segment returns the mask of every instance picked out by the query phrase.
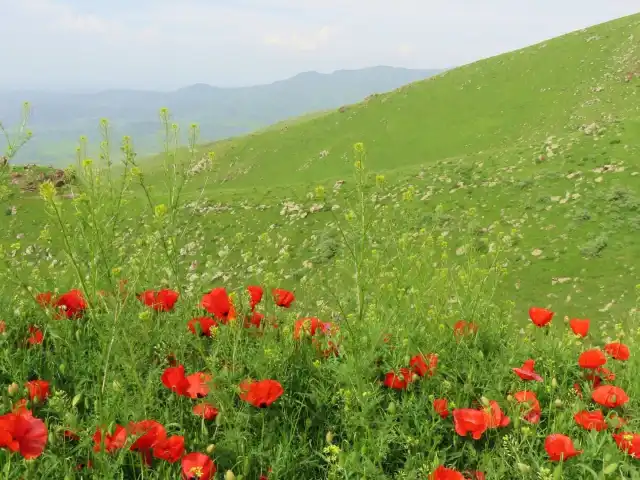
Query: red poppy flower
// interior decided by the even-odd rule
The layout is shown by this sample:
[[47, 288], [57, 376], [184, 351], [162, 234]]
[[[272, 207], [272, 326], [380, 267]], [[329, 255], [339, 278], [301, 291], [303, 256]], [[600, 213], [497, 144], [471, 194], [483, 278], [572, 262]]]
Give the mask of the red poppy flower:
[[482, 434], [488, 429], [488, 417], [484, 411], [473, 409], [454, 409], [453, 412], [454, 425], [456, 433], [463, 437], [470, 433], [473, 439], [477, 440], [481, 438]]
[[175, 435], [159, 441], [153, 446], [153, 453], [154, 457], [164, 460], [170, 463], [175, 463], [181, 458], [184, 453], [185, 447], [185, 440], [183, 436]]
[[209, 393], [210, 389], [208, 384], [212, 381], [213, 377], [210, 374], [202, 372], [196, 372], [186, 377], [188, 384], [186, 391], [186, 395], [193, 399], [205, 397]]
[[6, 322], [4, 320], [0, 320], [0, 334], [4, 334], [6, 331]]
[[134, 442], [130, 447], [131, 451], [147, 452], [153, 449], [153, 448], [158, 442], [166, 439], [166, 431], [164, 426], [155, 420], [144, 420], [136, 422], [130, 422], [127, 428], [127, 433], [137, 439]]
[[326, 342], [325, 344], [328, 348], [322, 348], [322, 344], [323, 342], [314, 337], [322, 335], [326, 336], [330, 336], [338, 331], [338, 327], [330, 322], [323, 322], [317, 318], [313, 317], [314, 318], [304, 318], [300, 319], [295, 322], [294, 331], [293, 335], [295, 340], [299, 340], [303, 337], [311, 337], [312, 341], [325, 357], [332, 355], [338, 355], [339, 351], [337, 345], [331, 341]]
[[317, 318], [313, 317], [311, 318], [304, 318], [300, 319], [295, 322], [293, 336], [295, 340], [300, 340], [302, 336], [308, 335], [309, 336], [314, 336], [317, 331], [322, 331], [323, 322]]
[[442, 418], [447, 418], [449, 415], [448, 404], [448, 400], [446, 399], [435, 399], [433, 402], [433, 407], [437, 414]]
[[88, 306], [81, 291], [77, 289], [72, 290], [63, 294], [56, 300], [54, 305], [62, 315], [69, 319], [81, 317]]
[[581, 337], [586, 337], [589, 331], [590, 325], [590, 319], [579, 319], [575, 318], [571, 319], [569, 323], [573, 333]]
[[179, 395], [186, 395], [189, 387], [189, 382], [186, 377], [184, 367], [182, 364], [175, 367], [169, 367], [165, 369], [161, 377], [161, 380], [164, 386]]
[[194, 415], [199, 416], [203, 418], [207, 421], [214, 420], [217, 416], [219, 412], [214, 406], [207, 402], [203, 402], [194, 406], [192, 410]]
[[204, 454], [197, 452], [193, 452], [184, 456], [181, 461], [182, 479], [185, 480], [212, 480], [217, 470], [216, 466], [210, 457]]
[[104, 442], [104, 449], [107, 453], [111, 453], [119, 449], [123, 448], [126, 442], [127, 434], [126, 429], [120, 425], [116, 425], [113, 435], [106, 433], [103, 439], [103, 433], [100, 427], [97, 428], [93, 436], [94, 444], [93, 450], [97, 452], [101, 451], [103, 447], [102, 445]]
[[42, 344], [44, 335], [42, 331], [38, 328], [34, 326], [29, 326], [28, 333], [29, 331], [29, 336], [27, 339], [27, 343], [32, 346]]
[[628, 454], [633, 458], [640, 459], [640, 434], [625, 432], [613, 434], [613, 438], [616, 444], [620, 450]]
[[575, 456], [579, 455], [584, 451], [580, 450], [576, 450], [572, 441], [568, 436], [561, 434], [551, 434], [545, 438], [545, 449], [551, 461], [565, 461]]
[[212, 336], [212, 329], [218, 327], [218, 323], [212, 318], [208, 317], [197, 317], [189, 320], [188, 325], [188, 329], [195, 335], [210, 337]]
[[270, 406], [285, 392], [281, 384], [274, 380], [268, 379], [259, 381], [246, 380], [240, 383], [240, 398], [258, 408], [264, 408]]
[[157, 311], [167, 312], [172, 310], [177, 302], [180, 294], [173, 290], [167, 289], [163, 289], [158, 291], [148, 290], [139, 295], [138, 298], [141, 302]]
[[54, 297], [52, 293], [53, 292], [45, 292], [37, 294], [35, 298], [38, 304], [39, 304], [43, 307], [52, 306], [54, 302]]
[[605, 364], [607, 360], [605, 355], [601, 349], [595, 348], [596, 349], [591, 349], [584, 352], [579, 356], [578, 363], [580, 367], [588, 369], [595, 369]]
[[554, 316], [554, 312], [544, 308], [537, 307], [533, 307], [529, 309], [529, 316], [531, 320], [535, 325], [539, 327], [543, 327], [549, 324]]
[[601, 410], [597, 410], [591, 411], [582, 410], [574, 415], [574, 419], [577, 425], [587, 430], [592, 430], [601, 431], [607, 428], [607, 424], [605, 420], [604, 416]]
[[413, 374], [409, 369], [405, 368], [400, 368], [398, 375], [394, 372], [390, 372], [386, 373], [384, 381], [384, 385], [389, 388], [401, 390], [402, 389], [406, 389], [412, 381]]
[[628, 346], [622, 343], [618, 342], [607, 343], [604, 348], [605, 352], [617, 360], [625, 361], [629, 359], [630, 355], [630, 351]]
[[252, 314], [245, 317], [245, 327], [249, 328], [249, 327], [253, 326], [257, 328], [260, 328], [265, 317], [263, 313], [261, 313], [254, 310], [250, 313]]
[[489, 407], [484, 408], [484, 412], [487, 418], [486, 418], [487, 428], [493, 428], [504, 427], [508, 426], [510, 422], [510, 418], [503, 413], [499, 405], [496, 401], [491, 400]]
[[579, 318], [573, 318], [569, 321], [569, 325], [575, 334], [581, 337], [586, 337], [589, 332], [589, 327], [591, 323], [590, 319], [584, 318], [585, 319]]
[[533, 380], [538, 381], [543, 381], [543, 378], [539, 374], [534, 371], [535, 361], [530, 358], [523, 363], [522, 367], [518, 368], [512, 368], [513, 372], [521, 378], [522, 380], [529, 381]]
[[247, 286], [247, 290], [250, 296], [250, 309], [253, 310], [262, 299], [263, 295], [263, 291], [262, 287], [258, 286]]
[[0, 448], [4, 447], [13, 452], [19, 452], [23, 458], [29, 460], [39, 457], [43, 452], [47, 442], [48, 434], [45, 423], [41, 420], [33, 416], [31, 411], [25, 409], [18, 412], [14, 412], [0, 416]]
[[475, 335], [478, 331], [478, 326], [472, 322], [468, 322], [464, 320], [460, 320], [454, 324], [454, 337], [459, 338], [468, 335]]
[[210, 292], [203, 295], [200, 305], [203, 308], [209, 313], [215, 316], [215, 318], [221, 320], [223, 324], [227, 324], [231, 320], [235, 319], [235, 310], [231, 302], [229, 295], [224, 287], [218, 287], [211, 290]]
[[623, 389], [615, 386], [607, 385], [603, 385], [594, 389], [592, 393], [592, 400], [597, 403], [608, 408], [616, 408], [628, 402], [629, 398]]
[[528, 423], [535, 424], [539, 422], [541, 417], [541, 407], [537, 397], [534, 392], [528, 391], [519, 391], [514, 394], [515, 400], [520, 403], [524, 404], [528, 406], [528, 410], [524, 412], [522, 419], [528, 422]]
[[67, 429], [65, 429], [63, 433], [63, 436], [64, 440], [75, 441], [77, 441], [76, 442], [80, 440], [80, 436], [78, 434], [71, 430]]
[[429, 480], [465, 480], [464, 476], [461, 473], [454, 469], [443, 467], [445, 466], [441, 465], [435, 469], [429, 476]]
[[286, 290], [277, 288], [272, 290], [273, 297], [276, 305], [285, 308], [290, 308], [291, 304], [295, 299], [293, 292]]
[[25, 385], [28, 390], [30, 400], [35, 403], [43, 402], [48, 398], [49, 394], [49, 382], [42, 380], [34, 380], [32, 381], [28, 381]]
[[419, 354], [411, 358], [409, 363], [414, 373], [421, 377], [429, 376], [430, 377], [435, 374], [438, 362], [438, 354], [431, 353], [427, 355]]

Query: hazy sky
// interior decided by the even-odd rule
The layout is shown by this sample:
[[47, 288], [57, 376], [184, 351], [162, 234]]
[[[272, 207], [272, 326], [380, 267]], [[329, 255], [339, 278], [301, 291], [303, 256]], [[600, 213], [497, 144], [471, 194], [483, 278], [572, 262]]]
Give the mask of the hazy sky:
[[450, 67], [518, 48], [577, 29], [640, 11], [639, 0], [35, 0], [0, 0], [0, 88], [96, 89], [117, 87], [171, 89], [199, 82], [223, 86], [248, 85], [269, 82], [309, 70], [328, 72], [338, 69], [382, 65], [428, 68]]

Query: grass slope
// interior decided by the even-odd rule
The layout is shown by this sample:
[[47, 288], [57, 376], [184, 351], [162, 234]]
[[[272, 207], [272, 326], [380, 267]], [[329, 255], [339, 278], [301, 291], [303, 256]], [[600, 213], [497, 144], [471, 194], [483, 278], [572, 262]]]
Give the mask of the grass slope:
[[[370, 148], [370, 168], [376, 170], [428, 164], [472, 154], [541, 146], [549, 136], [574, 138], [580, 125], [623, 117], [630, 128], [637, 128], [637, 88], [622, 81], [626, 73], [639, 70], [636, 47], [637, 17], [632, 16], [459, 68], [383, 95], [376, 95], [364, 102], [350, 106], [344, 113], [335, 112], [281, 131], [246, 136], [238, 139], [217, 158], [224, 164], [232, 164], [234, 171], [241, 172], [231, 185], [242, 187], [276, 183], [281, 184], [345, 175], [350, 171], [350, 164], [341, 158], [354, 142], [362, 141]], [[319, 154], [326, 149], [330, 154], [320, 160]], [[282, 176], [282, 169], [287, 169], [287, 176]], [[599, 86], [603, 91], [593, 92]]]
[[[367, 168], [387, 175], [398, 199], [410, 184], [420, 199], [412, 207], [428, 226], [430, 210], [442, 203], [451, 221], [441, 229], [448, 231], [465, 208], [476, 207], [486, 228], [493, 222], [520, 229], [518, 243], [510, 253], [511, 268], [503, 297], [516, 299], [522, 307], [548, 293], [552, 302], [565, 302], [574, 315], [584, 308], [601, 310], [617, 315], [627, 313], [635, 301], [633, 293], [640, 246], [634, 239], [640, 227], [639, 161], [640, 115], [638, 108], [640, 60], [636, 39], [640, 33], [638, 16], [631, 16], [466, 66], [348, 107], [344, 113], [334, 112], [281, 128], [202, 147], [202, 151], [215, 150], [219, 177], [224, 180], [222, 192], [216, 183], [217, 197], [224, 192], [251, 201], [267, 196], [275, 203], [290, 191], [289, 199], [298, 201], [317, 184], [346, 178], [349, 186], [352, 167], [349, 152], [353, 143], [362, 140], [368, 148]], [[278, 212], [251, 217], [251, 224], [265, 226], [278, 221]], [[319, 214], [317, 221], [308, 220], [309, 227], [324, 230], [333, 213]], [[225, 222], [224, 215], [215, 215], [216, 223]], [[312, 252], [299, 252], [300, 261]], [[194, 180], [193, 191], [204, 184]], [[230, 227], [238, 218], [229, 217]], [[305, 209], [314, 203], [307, 199]], [[626, 82], [629, 73], [636, 75]]]

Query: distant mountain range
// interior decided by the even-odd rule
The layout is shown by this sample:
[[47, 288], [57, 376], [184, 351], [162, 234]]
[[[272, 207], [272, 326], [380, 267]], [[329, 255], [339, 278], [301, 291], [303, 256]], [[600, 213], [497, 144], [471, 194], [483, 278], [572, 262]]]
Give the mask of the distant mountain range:
[[[100, 141], [98, 127], [101, 117], [110, 121], [114, 141], [118, 142], [123, 135], [130, 135], [139, 154], [149, 154], [161, 150], [159, 111], [161, 107], [167, 107], [185, 135], [189, 125], [195, 121], [200, 127], [200, 141], [211, 141], [248, 133], [286, 119], [321, 110], [337, 108], [343, 105], [357, 102], [374, 93], [382, 93], [437, 74], [443, 70], [420, 70], [381, 66], [355, 70], [341, 70], [328, 74], [305, 72], [288, 79], [264, 85], [233, 88], [221, 88], [204, 84], [196, 84], [169, 92], [133, 90], [110, 90], [97, 93], [53, 93], [41, 91], [26, 91], [0, 92], [0, 119], [7, 128], [19, 122], [22, 102], [29, 101], [32, 106], [32, 115], [29, 124], [34, 134], [33, 138], [16, 159], [17, 163], [36, 163], [60, 166], [74, 162], [76, 147], [79, 136], [86, 135], [93, 146]], [[0, 152], [3, 146], [0, 139]]]

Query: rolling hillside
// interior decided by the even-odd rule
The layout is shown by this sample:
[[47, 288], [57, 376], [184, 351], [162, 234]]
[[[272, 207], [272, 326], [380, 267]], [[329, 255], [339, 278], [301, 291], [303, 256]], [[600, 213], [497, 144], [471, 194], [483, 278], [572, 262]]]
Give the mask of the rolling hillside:
[[[273, 213], [257, 213], [246, 221], [257, 229], [275, 223], [283, 200], [295, 201], [308, 210], [318, 201], [305, 195], [320, 183], [330, 190], [335, 180], [347, 180], [342, 195], [347, 196], [353, 184], [352, 144], [363, 141], [368, 150], [367, 167], [370, 172], [384, 174], [390, 187], [386, 202], [399, 201], [408, 190], [417, 200], [386, 213], [396, 218], [398, 232], [416, 228], [407, 218], [446, 234], [467, 226], [466, 209], [478, 210], [480, 233], [498, 228], [517, 231], [508, 252], [509, 278], [499, 295], [506, 299], [520, 299], [520, 308], [537, 299], [553, 285], [555, 302], [575, 303], [575, 315], [585, 308], [627, 313], [636, 303], [635, 287], [640, 245], [635, 239], [640, 231], [640, 47], [640, 14], [572, 33], [534, 46], [471, 64], [337, 111], [243, 137], [201, 147], [200, 152], [216, 151], [216, 183], [196, 177], [191, 186], [194, 198], [203, 187], [205, 196], [233, 206], [248, 201], [272, 205]], [[326, 236], [327, 223], [333, 226], [333, 212], [313, 214], [290, 234]], [[209, 217], [217, 226], [211, 229], [241, 229], [244, 219], [219, 213]], [[442, 205], [448, 220], [441, 225], [432, 225], [434, 207]], [[153, 179], [155, 159], [148, 159], [145, 169]], [[296, 256], [301, 264], [309, 253], [302, 246]]]
[[[346, 175], [351, 166], [340, 158], [356, 140], [367, 144], [371, 152], [369, 160], [371, 169], [388, 169], [424, 164], [489, 151], [501, 152], [534, 146], [536, 152], [551, 135], [568, 140], [581, 139], [580, 128], [595, 122], [602, 126], [618, 125], [617, 121], [624, 119], [628, 136], [637, 126], [637, 75], [631, 83], [625, 81], [627, 74], [640, 73], [637, 46], [639, 16], [632, 16], [563, 36], [544, 43], [461, 67], [351, 106], [343, 113], [336, 111], [300, 125], [264, 134], [242, 137], [218, 153], [220, 162], [230, 161], [238, 173], [231, 185], [243, 186], [316, 180], [331, 175]], [[279, 174], [284, 167], [290, 173], [285, 177]], [[217, 149], [215, 145], [202, 147]]]

